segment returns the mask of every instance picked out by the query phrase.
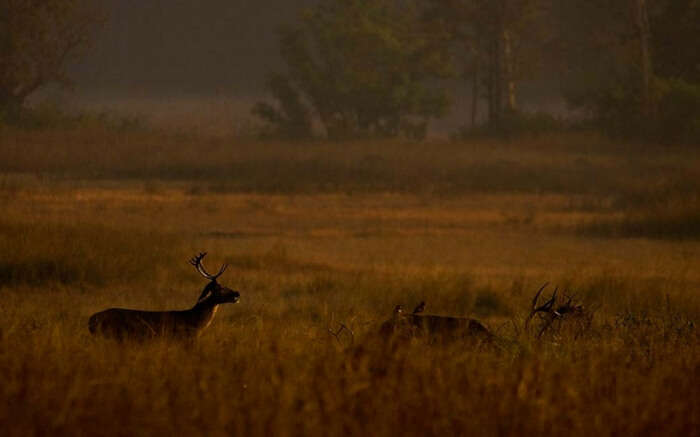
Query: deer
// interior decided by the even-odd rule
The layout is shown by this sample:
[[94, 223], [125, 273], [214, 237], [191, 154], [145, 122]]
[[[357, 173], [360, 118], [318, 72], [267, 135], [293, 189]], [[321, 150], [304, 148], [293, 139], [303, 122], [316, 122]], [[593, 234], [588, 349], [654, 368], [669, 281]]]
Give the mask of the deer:
[[170, 311], [150, 311], [116, 308], [111, 308], [94, 314], [89, 318], [88, 327], [91, 334], [112, 338], [119, 340], [134, 339], [140, 340], [165, 337], [174, 338], [195, 338], [206, 328], [210, 325], [217, 311], [219, 305], [227, 303], [235, 303], [239, 301], [240, 296], [239, 292], [220, 285], [217, 280], [224, 272], [229, 265], [223, 264], [218, 273], [213, 275], [208, 273], [201, 262], [207, 253], [203, 252], [188, 261], [202, 276], [209, 281], [201, 293], [194, 306], [188, 310]]
[[585, 328], [589, 327], [593, 317], [592, 313], [586, 310], [583, 305], [573, 303], [574, 298], [565, 294], [566, 301], [556, 306], [558, 287], [556, 287], [551, 297], [541, 305], [538, 306], [539, 299], [543, 291], [549, 284], [545, 283], [538, 291], [533, 298], [531, 306], [531, 311], [526, 320], [525, 325], [526, 330], [533, 317], [537, 314], [541, 321], [540, 327], [536, 336], [538, 339], [557, 322], [558, 328], [566, 320], [570, 320], [579, 322], [577, 325], [578, 329], [576, 335], [577, 338]]
[[383, 323], [380, 329], [380, 334], [385, 338], [396, 336], [400, 338], [421, 337], [442, 341], [462, 339], [491, 341], [495, 336], [478, 320], [468, 318], [423, 314], [425, 309], [425, 302], [421, 302], [411, 313], [405, 314], [402, 305], [396, 305], [391, 319]]

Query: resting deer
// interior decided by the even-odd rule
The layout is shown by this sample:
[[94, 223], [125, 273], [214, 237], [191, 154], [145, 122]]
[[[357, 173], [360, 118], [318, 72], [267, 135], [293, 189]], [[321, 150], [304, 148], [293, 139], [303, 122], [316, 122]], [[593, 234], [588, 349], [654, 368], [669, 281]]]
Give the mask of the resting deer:
[[405, 314], [401, 305], [395, 307], [392, 319], [383, 323], [379, 333], [385, 337], [396, 336], [402, 338], [418, 336], [424, 336], [434, 339], [441, 340], [474, 339], [491, 341], [494, 336], [482, 323], [474, 319], [458, 317], [431, 315], [424, 315], [425, 303], [421, 302], [410, 314]]
[[207, 253], [201, 253], [189, 261], [203, 277], [210, 281], [204, 288], [196, 303], [191, 309], [179, 311], [148, 311], [114, 308], [105, 310], [92, 315], [89, 320], [89, 329], [92, 334], [99, 334], [118, 339], [144, 339], [158, 337], [195, 337], [212, 322], [220, 304], [237, 302], [240, 296], [238, 292], [222, 286], [216, 281], [226, 269], [227, 265], [223, 265], [216, 275], [208, 274], [202, 264], [202, 260]]

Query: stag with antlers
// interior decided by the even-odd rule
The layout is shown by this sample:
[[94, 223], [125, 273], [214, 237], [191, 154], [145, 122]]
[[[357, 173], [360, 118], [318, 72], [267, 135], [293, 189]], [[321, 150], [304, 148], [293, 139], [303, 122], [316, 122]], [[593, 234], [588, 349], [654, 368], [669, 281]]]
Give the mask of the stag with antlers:
[[129, 338], [142, 339], [157, 337], [186, 337], [191, 338], [196, 336], [211, 323], [220, 304], [238, 302], [240, 293], [220, 285], [217, 280], [227, 268], [226, 263], [222, 266], [218, 273], [213, 275], [208, 273], [202, 264], [202, 260], [206, 255], [205, 251], [196, 256], [189, 261], [202, 276], [209, 281], [203, 290], [194, 306], [190, 309], [179, 311], [148, 311], [114, 308], [99, 312], [91, 316], [88, 323], [90, 332], [121, 340]]

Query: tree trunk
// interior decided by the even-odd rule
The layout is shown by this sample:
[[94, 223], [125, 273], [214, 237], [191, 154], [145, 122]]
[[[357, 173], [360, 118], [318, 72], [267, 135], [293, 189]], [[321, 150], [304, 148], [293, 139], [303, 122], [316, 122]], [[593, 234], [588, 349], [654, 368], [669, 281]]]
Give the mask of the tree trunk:
[[516, 91], [516, 86], [514, 78], [514, 61], [513, 61], [511, 36], [509, 31], [506, 28], [503, 32], [503, 60], [505, 68], [505, 77], [507, 97], [507, 109], [511, 112], [517, 110]]
[[504, 64], [503, 35], [505, 24], [505, 4], [504, 0], [491, 2], [491, 22], [490, 31], [487, 36], [489, 40], [488, 96], [489, 100], [489, 124], [494, 125], [498, 125], [502, 117], [503, 109], [504, 75]]
[[479, 89], [479, 77], [480, 61], [479, 56], [475, 54], [474, 59], [474, 66], [472, 78], [471, 115], [471, 126], [473, 129], [476, 125], [478, 107]]
[[651, 82], [653, 73], [650, 49], [650, 32], [646, 0], [634, 0], [635, 18], [638, 35], [640, 57], [641, 107], [641, 111], [644, 116], [653, 116], [655, 112], [651, 94]]
[[501, 35], [499, 31], [496, 35], [492, 35], [490, 47], [489, 60], [488, 96], [489, 104], [489, 124], [498, 124], [502, 114], [502, 91], [503, 87], [502, 74], [502, 62]]

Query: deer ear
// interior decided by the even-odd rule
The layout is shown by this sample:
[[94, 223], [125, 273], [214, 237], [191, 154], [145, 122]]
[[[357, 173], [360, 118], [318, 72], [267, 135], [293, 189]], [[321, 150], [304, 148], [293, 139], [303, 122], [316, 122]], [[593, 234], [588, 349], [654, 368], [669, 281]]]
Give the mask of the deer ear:
[[423, 301], [421, 301], [418, 306], [415, 307], [413, 311], [413, 314], [418, 314], [423, 312], [425, 307], [425, 302]]

